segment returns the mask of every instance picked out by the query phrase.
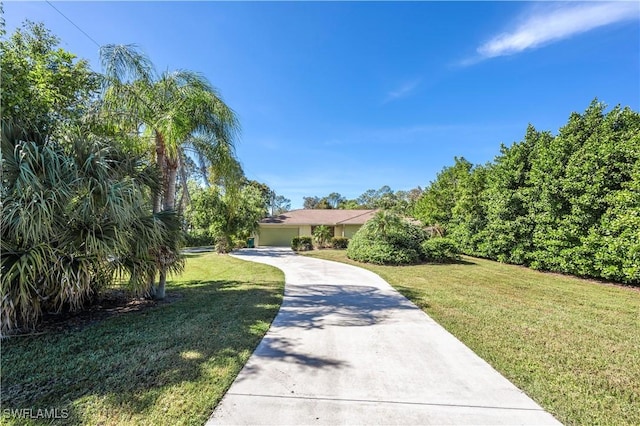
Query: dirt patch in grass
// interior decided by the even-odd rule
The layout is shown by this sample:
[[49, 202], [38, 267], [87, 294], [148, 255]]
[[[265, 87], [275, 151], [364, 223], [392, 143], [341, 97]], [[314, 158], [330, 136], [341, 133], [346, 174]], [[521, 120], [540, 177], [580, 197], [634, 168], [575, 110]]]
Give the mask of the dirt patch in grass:
[[157, 300], [151, 298], [133, 297], [126, 290], [114, 289], [106, 292], [83, 310], [74, 312], [69, 310], [64, 310], [60, 312], [48, 312], [44, 313], [41, 321], [35, 329], [13, 334], [9, 337], [31, 336], [41, 334], [65, 331], [78, 331], [112, 317], [127, 314], [133, 312], [139, 312], [175, 302], [183, 297], [182, 293], [176, 292], [167, 292], [165, 299]]

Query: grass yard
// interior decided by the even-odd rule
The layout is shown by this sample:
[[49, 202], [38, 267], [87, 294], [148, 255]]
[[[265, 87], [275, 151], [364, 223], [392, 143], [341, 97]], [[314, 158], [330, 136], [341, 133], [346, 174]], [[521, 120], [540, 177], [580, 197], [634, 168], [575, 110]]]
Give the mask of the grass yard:
[[[122, 314], [88, 326], [83, 329], [12, 338], [2, 341], [2, 379], [1, 398], [3, 410], [32, 408], [35, 416], [38, 409], [68, 410], [69, 418], [57, 420], [61, 424], [88, 424], [203, 425], [271, 324], [282, 301], [284, 277], [281, 271], [271, 267], [210, 253], [189, 254], [185, 272], [168, 286], [168, 297], [175, 296], [177, 300], [141, 311]], [[24, 419], [5, 415], [0, 421], [4, 424], [30, 424]]]
[[398, 267], [363, 264], [348, 260], [345, 251], [324, 250], [308, 252], [304, 255], [358, 265], [377, 273], [488, 362], [563, 423], [578, 425], [640, 425], [640, 290], [604, 284], [555, 274], [549, 274], [486, 260], [464, 257], [463, 263], [446, 265], [432, 264]]

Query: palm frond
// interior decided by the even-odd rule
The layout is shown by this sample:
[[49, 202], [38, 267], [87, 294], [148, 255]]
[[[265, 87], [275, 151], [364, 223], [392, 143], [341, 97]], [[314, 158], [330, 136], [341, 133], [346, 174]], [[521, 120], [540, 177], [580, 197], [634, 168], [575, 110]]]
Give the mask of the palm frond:
[[124, 45], [108, 44], [100, 47], [100, 57], [105, 79], [103, 84], [108, 85], [116, 82], [123, 83], [139, 80], [146, 81], [153, 81], [155, 74], [153, 64], [146, 55], [139, 50], [136, 45], [132, 44]]

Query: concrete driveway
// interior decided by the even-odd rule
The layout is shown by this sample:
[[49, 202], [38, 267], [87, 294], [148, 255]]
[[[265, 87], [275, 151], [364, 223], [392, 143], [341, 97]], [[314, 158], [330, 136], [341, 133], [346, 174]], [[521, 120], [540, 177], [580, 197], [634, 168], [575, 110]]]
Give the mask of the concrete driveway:
[[271, 327], [213, 414], [207, 424], [255, 425], [260, 424], [292, 425], [473, 424], [559, 424], [556, 420], [490, 366], [374, 273], [353, 266], [295, 255], [291, 250], [276, 248], [244, 249], [233, 254], [238, 258], [272, 265], [284, 271], [286, 279], [285, 296], [280, 310]]

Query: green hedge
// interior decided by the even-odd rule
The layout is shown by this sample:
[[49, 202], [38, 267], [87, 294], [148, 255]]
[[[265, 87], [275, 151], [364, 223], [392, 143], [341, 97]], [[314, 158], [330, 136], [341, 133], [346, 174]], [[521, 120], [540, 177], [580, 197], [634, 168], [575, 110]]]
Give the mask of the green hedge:
[[541, 131], [530, 125], [521, 141], [501, 147], [499, 155], [489, 164], [475, 166], [463, 158], [455, 158], [453, 165], [442, 170], [416, 203], [413, 214], [425, 223], [444, 227], [448, 237], [455, 240], [463, 253], [509, 263], [520, 264], [537, 269], [640, 285], [640, 130], [640, 113], [628, 107], [616, 106], [607, 112], [604, 104], [594, 100], [584, 113], [572, 113], [567, 122], [555, 135], [548, 131]]
[[304, 251], [313, 250], [313, 240], [311, 236], [300, 236], [292, 238], [291, 246], [292, 250], [297, 251]]
[[425, 231], [418, 226], [411, 223], [392, 213], [386, 212], [379, 212], [370, 220], [358, 230], [349, 243], [347, 250], [347, 257], [357, 261], [379, 264], [415, 264], [423, 260], [421, 244], [427, 237]]
[[434, 237], [426, 240], [421, 244], [424, 258], [428, 261], [435, 262], [447, 262], [453, 260], [460, 260], [460, 252], [455, 242], [449, 238], [439, 237]]
[[331, 247], [334, 249], [347, 249], [349, 243], [349, 239], [345, 237], [333, 237], [331, 240]]

